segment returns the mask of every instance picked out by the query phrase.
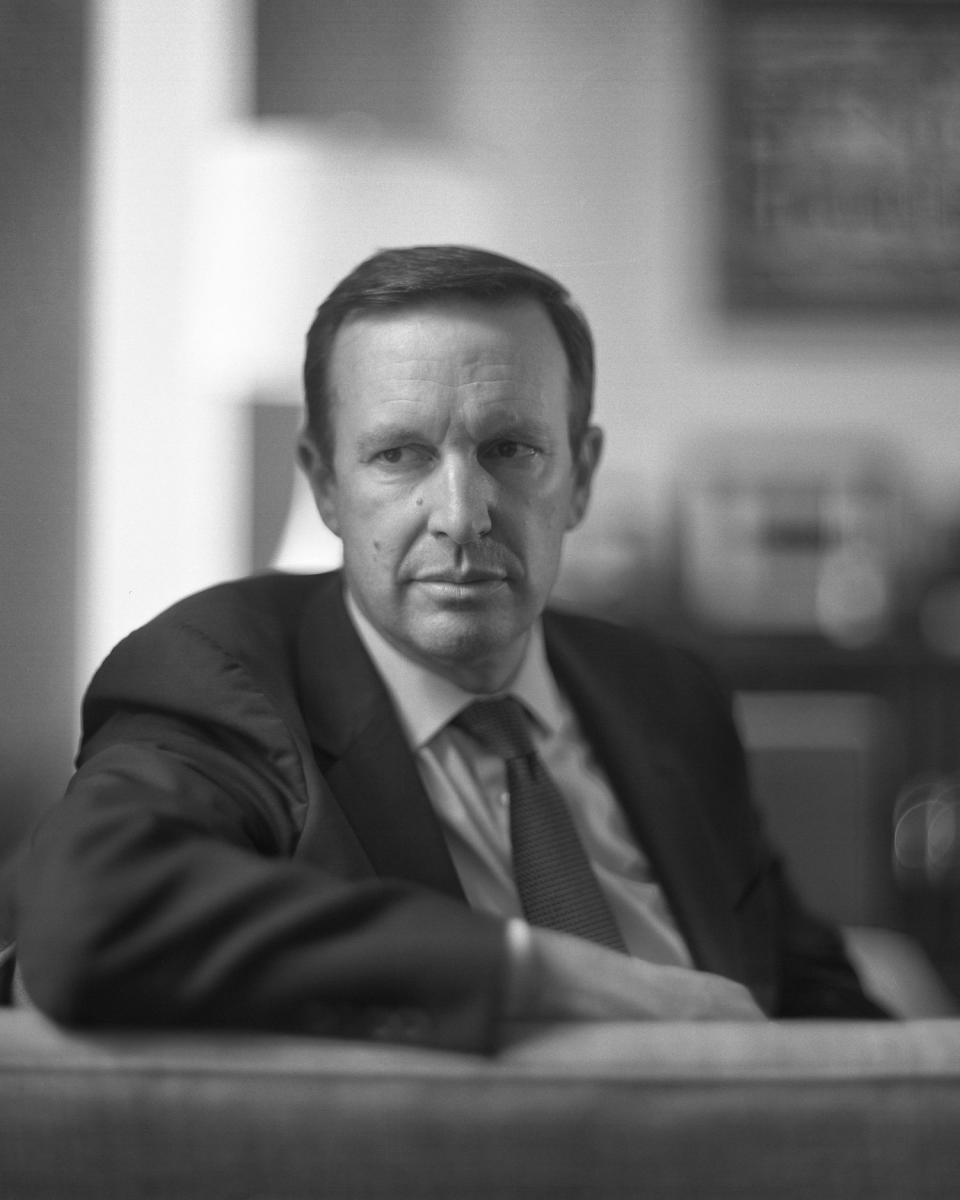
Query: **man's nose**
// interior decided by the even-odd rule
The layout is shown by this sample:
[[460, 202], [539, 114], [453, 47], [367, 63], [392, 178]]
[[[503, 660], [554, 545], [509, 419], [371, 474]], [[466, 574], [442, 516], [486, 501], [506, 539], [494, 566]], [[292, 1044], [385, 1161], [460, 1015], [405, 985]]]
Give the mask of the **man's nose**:
[[493, 481], [490, 476], [476, 460], [458, 457], [442, 464], [430, 480], [428, 502], [429, 506], [428, 529], [434, 535], [448, 537], [458, 544], [468, 544], [489, 533], [491, 526], [490, 508], [493, 498]]

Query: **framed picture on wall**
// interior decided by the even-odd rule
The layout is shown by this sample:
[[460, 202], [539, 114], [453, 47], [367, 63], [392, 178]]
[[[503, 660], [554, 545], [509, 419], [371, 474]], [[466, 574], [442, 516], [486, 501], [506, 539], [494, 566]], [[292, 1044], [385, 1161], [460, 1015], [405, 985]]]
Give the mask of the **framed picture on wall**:
[[725, 118], [722, 146], [724, 187], [723, 281], [726, 299], [735, 307], [837, 307], [944, 310], [960, 308], [960, 3], [943, 0], [721, 0], [719, 43]]

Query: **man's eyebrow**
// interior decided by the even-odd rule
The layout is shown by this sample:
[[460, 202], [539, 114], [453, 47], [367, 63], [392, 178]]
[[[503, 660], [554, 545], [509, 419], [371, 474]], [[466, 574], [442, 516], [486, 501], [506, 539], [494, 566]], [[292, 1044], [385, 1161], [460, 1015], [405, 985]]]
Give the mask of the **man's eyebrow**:
[[413, 442], [422, 442], [426, 439], [424, 431], [407, 424], [385, 422], [380, 425], [362, 432], [358, 438], [358, 447], [361, 452], [382, 449], [389, 446], [400, 445]]
[[550, 424], [536, 418], [519, 415], [515, 419], [503, 421], [491, 426], [491, 430], [484, 440], [503, 438], [513, 440], [525, 438], [540, 442], [548, 441], [553, 438], [554, 432]]

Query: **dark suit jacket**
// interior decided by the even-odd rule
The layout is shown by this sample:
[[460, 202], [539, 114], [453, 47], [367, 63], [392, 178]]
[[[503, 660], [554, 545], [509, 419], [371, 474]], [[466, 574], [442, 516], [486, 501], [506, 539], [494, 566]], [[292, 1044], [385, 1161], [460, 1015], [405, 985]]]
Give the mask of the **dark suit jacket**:
[[[267, 575], [215, 587], [179, 603], [118, 645], [96, 675], [84, 703], [84, 740], [67, 797], [40, 822], [25, 859], [19, 894], [19, 956], [27, 989], [42, 1009], [67, 1022], [264, 1027], [479, 1049], [490, 1047], [505, 971], [502, 924], [467, 907], [450, 857], [386, 692], [345, 614], [339, 573], [311, 577]], [[764, 837], [749, 801], [741, 748], [723, 692], [697, 659], [656, 639], [587, 618], [547, 613], [544, 627], [549, 661], [609, 777], [639, 842], [650, 858], [698, 966], [743, 981], [773, 1015], [876, 1016], [863, 994], [834, 932], [801, 909]]]

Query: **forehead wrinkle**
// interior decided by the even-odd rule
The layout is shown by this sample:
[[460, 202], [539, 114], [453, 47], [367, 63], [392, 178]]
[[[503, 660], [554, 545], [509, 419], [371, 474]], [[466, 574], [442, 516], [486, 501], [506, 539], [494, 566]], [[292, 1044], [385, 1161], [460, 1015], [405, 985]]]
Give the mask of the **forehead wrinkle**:
[[483, 377], [440, 378], [432, 374], [401, 373], [391, 370], [374, 376], [359, 385], [374, 390], [377, 404], [391, 405], [407, 403], [413, 405], [451, 400], [457, 403], [478, 403], [484, 406], [495, 405], [512, 406], [518, 399], [543, 400], [543, 389], [528, 378], [508, 373]]
[[536, 382], [537, 374], [510, 363], [487, 363], [480, 359], [466, 363], [458, 363], [440, 358], [434, 359], [421, 358], [384, 364], [375, 369], [368, 368], [369, 377], [376, 381], [403, 383], [431, 383], [439, 387], [462, 388], [487, 384], [492, 385], [502, 384], [527, 387], [532, 379]]
[[539, 382], [546, 374], [542, 362], [530, 362], [523, 359], [493, 357], [478, 353], [470, 358], [459, 363], [457, 373], [466, 382], [521, 382], [533, 378]]

